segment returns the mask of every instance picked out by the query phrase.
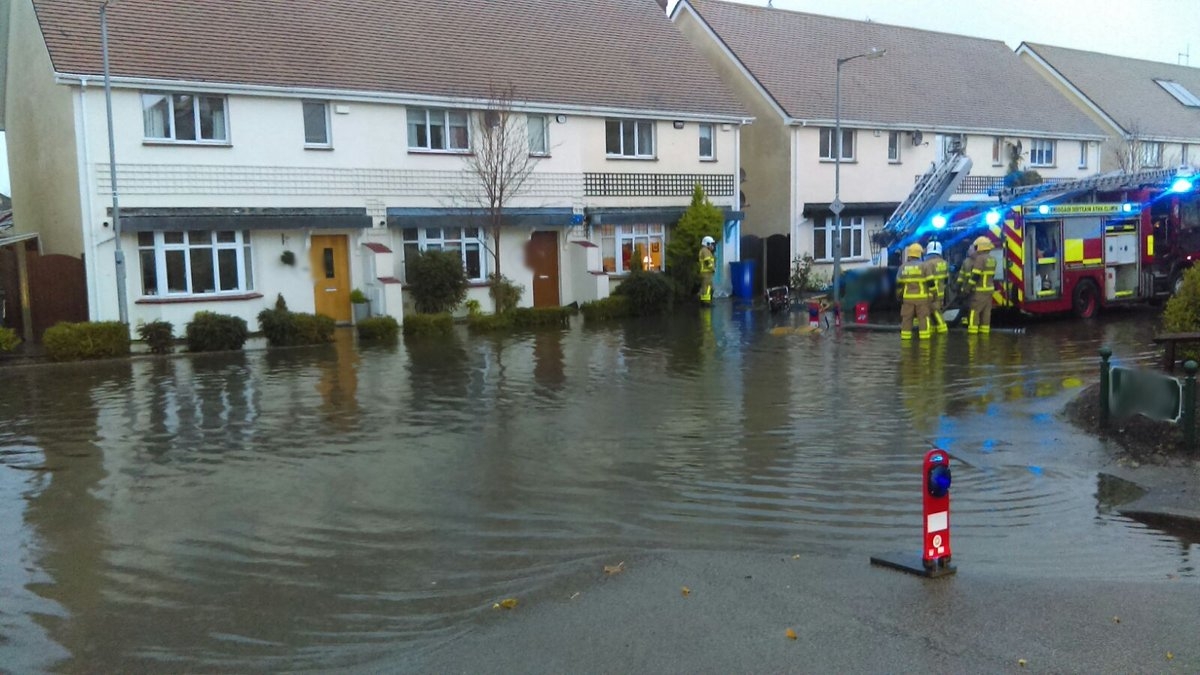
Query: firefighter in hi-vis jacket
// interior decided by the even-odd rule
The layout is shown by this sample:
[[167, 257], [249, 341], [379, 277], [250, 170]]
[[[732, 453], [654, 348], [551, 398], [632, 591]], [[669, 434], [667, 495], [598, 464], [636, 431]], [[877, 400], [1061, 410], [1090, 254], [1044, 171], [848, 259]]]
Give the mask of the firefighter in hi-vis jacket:
[[901, 338], [906, 341], [912, 338], [913, 326], [915, 317], [919, 337], [925, 339], [931, 337], [929, 318], [930, 307], [928, 282], [925, 267], [921, 260], [923, 249], [920, 244], [915, 243], [906, 247], [906, 262], [900, 267], [896, 282], [899, 296], [902, 301], [901, 314]]
[[925, 268], [930, 290], [930, 314], [932, 321], [933, 330], [939, 333], [944, 333], [948, 331], [948, 327], [942, 315], [944, 305], [949, 274], [948, 264], [942, 256], [942, 247], [939, 241], [931, 241], [926, 249]]
[[959, 277], [971, 293], [968, 334], [990, 333], [990, 323], [994, 289], [994, 280], [997, 264], [991, 253], [995, 245], [985, 236], [979, 236], [974, 243], [974, 252], [967, 258], [960, 272]]
[[714, 254], [716, 246], [714, 238], [706, 235], [702, 240], [698, 257], [701, 282], [699, 298], [702, 304], [710, 304], [712, 299], [713, 282], [716, 260]]

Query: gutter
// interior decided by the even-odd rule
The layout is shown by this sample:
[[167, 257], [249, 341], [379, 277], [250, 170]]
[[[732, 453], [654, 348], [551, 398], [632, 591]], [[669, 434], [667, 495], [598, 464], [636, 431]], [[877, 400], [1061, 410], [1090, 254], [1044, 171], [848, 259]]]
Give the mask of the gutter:
[[[1042, 130], [1022, 130], [991, 128], [979, 128], [936, 125], [921, 123], [902, 124], [898, 123], [883, 123], [870, 121], [842, 119], [841, 126], [859, 129], [873, 129], [893, 131], [908, 131], [919, 130], [923, 132], [994, 136], [1045, 138], [1056, 140], [1086, 140], [1103, 141], [1110, 137], [1103, 134], [1091, 134]], [[800, 127], [833, 127], [836, 123], [835, 119], [811, 119], [789, 118], [787, 124]]]
[[[486, 108], [492, 101], [486, 98], [392, 93], [364, 90], [345, 90], [322, 88], [292, 87], [153, 78], [111, 77], [112, 88], [164, 90], [180, 90], [199, 93], [228, 94], [234, 93], [260, 97], [329, 99], [343, 101], [381, 103], [421, 106], [467, 108]], [[596, 117], [634, 117], [659, 120], [748, 124], [755, 120], [753, 116], [688, 112], [540, 102], [514, 102], [511, 107], [515, 112], [566, 113]], [[82, 85], [92, 75], [55, 72], [55, 84]]]

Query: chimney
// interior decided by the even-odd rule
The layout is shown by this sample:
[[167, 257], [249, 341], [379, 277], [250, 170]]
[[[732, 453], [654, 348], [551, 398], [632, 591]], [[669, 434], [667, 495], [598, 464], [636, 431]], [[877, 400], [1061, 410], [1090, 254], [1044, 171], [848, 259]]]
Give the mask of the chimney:
[[658, 4], [665, 14], [667, 8], [668, 0], [656, 0]]

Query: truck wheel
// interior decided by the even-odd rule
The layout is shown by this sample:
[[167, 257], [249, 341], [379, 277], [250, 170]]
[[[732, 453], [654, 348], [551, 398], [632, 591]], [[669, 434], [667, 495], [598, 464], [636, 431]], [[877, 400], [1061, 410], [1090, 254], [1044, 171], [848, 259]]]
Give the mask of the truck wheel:
[[1171, 295], [1175, 296], [1179, 294], [1181, 290], [1183, 282], [1183, 278], [1186, 270], [1182, 270], [1175, 275], [1171, 284]]
[[1099, 293], [1096, 284], [1088, 278], [1078, 284], [1073, 292], [1072, 305], [1073, 312], [1078, 318], [1089, 319], [1095, 316], [1099, 308]]

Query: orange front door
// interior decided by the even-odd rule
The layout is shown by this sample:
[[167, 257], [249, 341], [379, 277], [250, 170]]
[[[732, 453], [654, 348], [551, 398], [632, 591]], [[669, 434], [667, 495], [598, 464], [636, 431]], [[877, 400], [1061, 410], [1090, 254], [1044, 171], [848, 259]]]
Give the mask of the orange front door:
[[553, 231], [539, 231], [533, 233], [527, 251], [527, 263], [533, 273], [533, 303], [535, 307], [560, 307], [559, 277], [558, 234]]
[[314, 287], [315, 313], [327, 315], [338, 322], [349, 322], [351, 318], [350, 287], [350, 278], [348, 252], [348, 239], [346, 235], [313, 235], [311, 239], [310, 260]]

